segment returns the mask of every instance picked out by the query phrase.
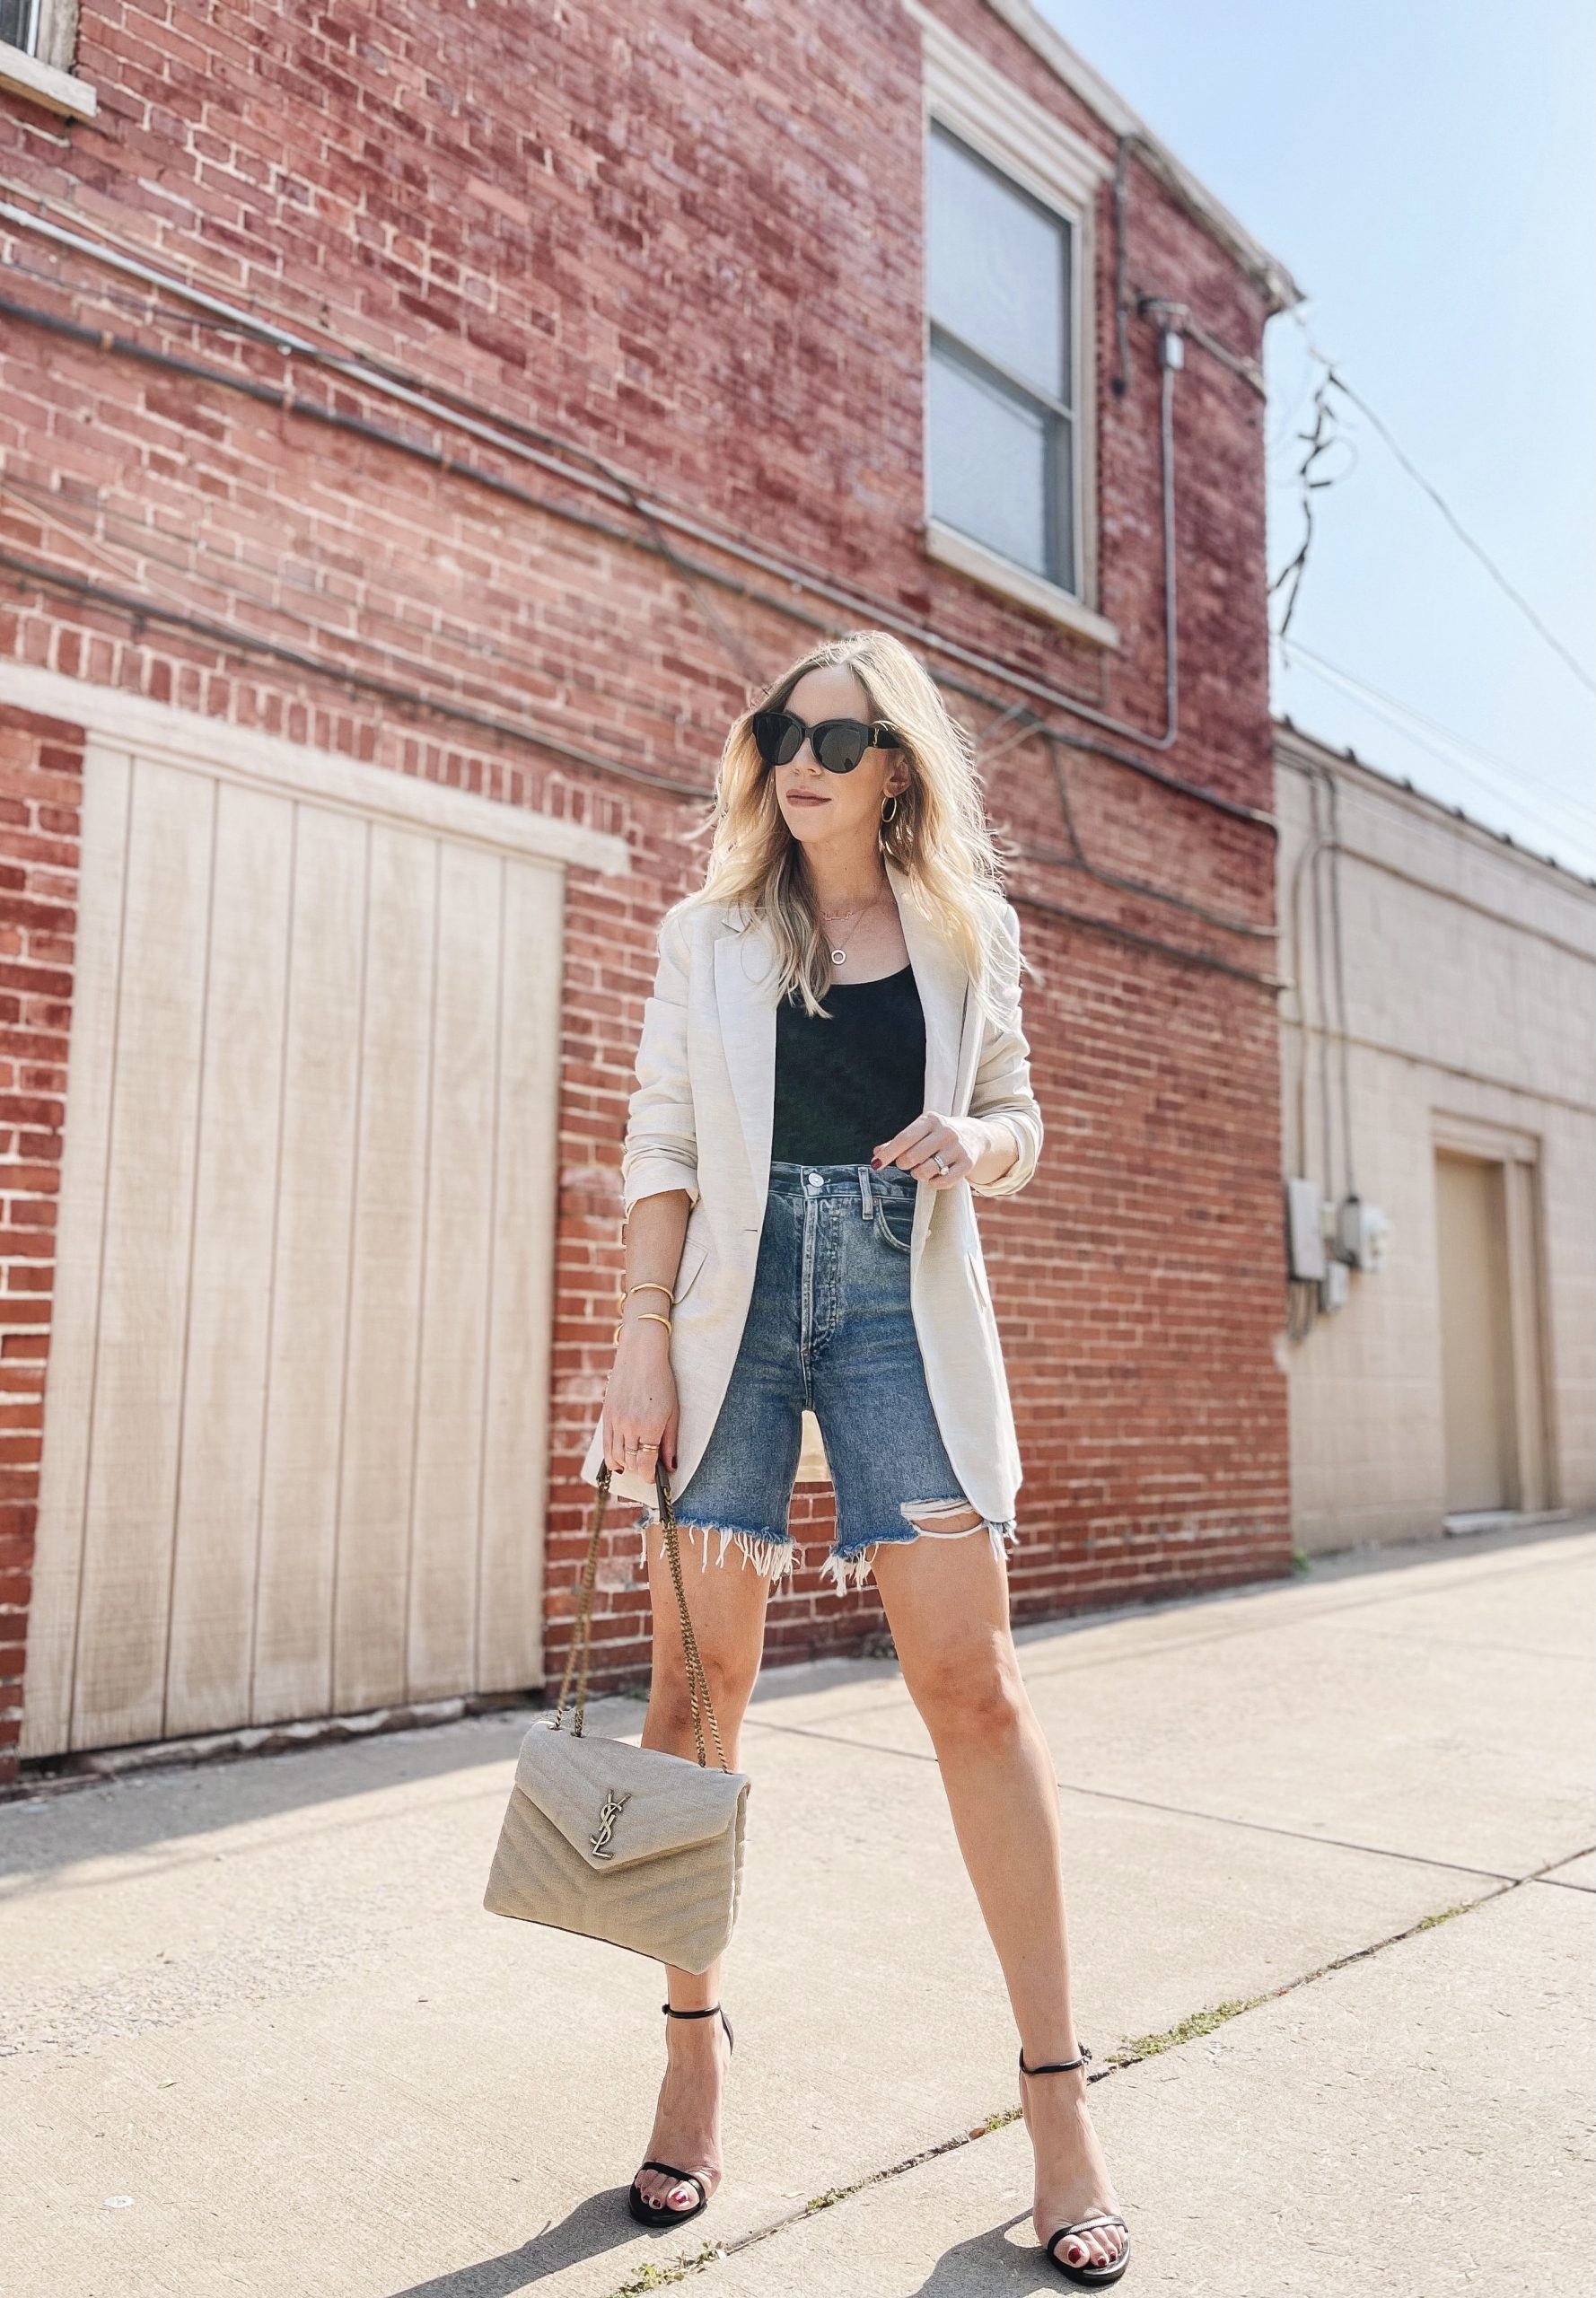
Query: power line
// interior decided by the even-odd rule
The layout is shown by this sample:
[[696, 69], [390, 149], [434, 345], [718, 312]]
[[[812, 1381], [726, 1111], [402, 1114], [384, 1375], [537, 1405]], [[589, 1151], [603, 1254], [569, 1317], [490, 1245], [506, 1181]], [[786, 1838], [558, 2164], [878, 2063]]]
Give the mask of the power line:
[[1267, 596], [1288, 585], [1285, 610], [1276, 636], [1283, 639], [1289, 629], [1296, 608], [1314, 539], [1313, 494], [1335, 484], [1337, 475], [1317, 476], [1315, 468], [1320, 458], [1338, 443], [1328, 396], [1333, 375], [1328, 367], [1313, 394], [1311, 428], [1297, 434], [1308, 450], [1299, 463], [1297, 474], [1303, 522], [1302, 538], [1296, 552], [1268, 585]]
[[1386, 698], [1360, 680], [1316, 658], [1308, 661], [1305, 649], [1287, 649], [1303, 653], [1307, 667], [1315, 674], [1350, 692], [1384, 723], [1503, 803], [1516, 806], [1535, 821], [1540, 837], [1578, 844], [1582, 829], [1588, 843], [1591, 824], [1575, 825], [1572, 818], [1562, 821], [1541, 812], [1534, 799], [1521, 790], [1503, 785], [1458, 753], [1403, 723], [1396, 713], [1406, 710], [1404, 706], [1385, 706]]
[[1433, 501], [1451, 528], [1538, 633], [1592, 694], [1596, 695], [1596, 680], [1546, 623], [1483, 548], [1463, 526], [1440, 492], [1412, 462], [1390, 431], [1365, 400], [1332, 371], [1335, 385], [1364, 415], [1406, 472]]
[[[1285, 610], [1274, 636], [1288, 667], [1297, 659], [1323, 679], [1352, 694], [1387, 724], [1504, 803], [1520, 806], [1545, 837], [1588, 843], [1592, 822], [1565, 788], [1495, 755], [1288, 636], [1315, 538], [1312, 496], [1346, 473], [1320, 471], [1321, 460], [1334, 445], [1349, 443], [1336, 427], [1329, 393], [1337, 391], [1364, 416], [1403, 468], [1435, 503], [1454, 531], [1583, 684], [1596, 693], [1596, 684], [1462, 526], [1441, 494], [1403, 452], [1385, 424], [1315, 343], [1299, 311], [1293, 312], [1321, 374], [1312, 395], [1312, 425], [1297, 434], [1306, 450], [1296, 469], [1304, 524], [1300, 547], [1270, 583], [1270, 595], [1285, 591]], [[1555, 811], [1530, 794], [1540, 789]]]
[[1297, 656], [1372, 701], [1381, 703], [1482, 764], [1497, 770], [1515, 790], [1522, 783], [1541, 790], [1557, 803], [1580, 812], [1580, 800], [1562, 784], [1538, 774], [1468, 738], [1459, 732], [1329, 660], [1296, 638], [1285, 642], [1282, 634], [1282, 651], [1287, 659]]
[[[1334, 387], [1366, 418], [1404, 470], [1434, 504], [1457, 538], [1485, 569], [1502, 592], [1587, 690], [1596, 696], [1596, 680], [1546, 623], [1483, 546], [1468, 531], [1437, 487], [1419, 469], [1374, 409], [1344, 378], [1335, 362], [1320, 350], [1298, 309], [1292, 313], [1306, 339], [1311, 355], [1326, 371], [1320, 390]], [[1293, 587], [1290, 604], [1294, 605], [1300, 574]], [[1301, 557], [1305, 557], [1308, 540], [1305, 537]]]
[[1315, 669], [1314, 674], [1353, 693], [1376, 717], [1501, 805], [1518, 808], [1542, 838], [1579, 843], [1580, 829], [1571, 820], [1541, 812], [1533, 799], [1507, 788], [1430, 738], [1404, 724], [1397, 715], [1384, 709], [1358, 682], [1343, 680], [1331, 671]]

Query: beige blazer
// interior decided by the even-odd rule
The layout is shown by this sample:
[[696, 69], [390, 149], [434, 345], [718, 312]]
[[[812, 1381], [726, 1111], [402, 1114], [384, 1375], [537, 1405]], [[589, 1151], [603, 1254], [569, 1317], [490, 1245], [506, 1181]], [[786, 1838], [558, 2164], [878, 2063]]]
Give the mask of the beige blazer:
[[[671, 1354], [680, 1415], [672, 1493], [683, 1492], [704, 1452], [726, 1393], [750, 1302], [767, 1194], [774, 1114], [776, 966], [773, 944], [757, 924], [740, 935], [727, 908], [710, 905], [667, 912], [660, 925], [657, 982], [646, 1004], [621, 1166], [624, 1206], [666, 1189], [686, 1189], [691, 1204], [675, 1288]], [[945, 1189], [918, 1188], [911, 1232], [909, 1297], [939, 1429], [965, 1497], [989, 1521], [1011, 1521], [1022, 1473], [969, 1183]], [[958, 953], [909, 902], [904, 873], [886, 864], [924, 1013], [926, 1041], [924, 1108], [953, 1116], [1003, 1117], [1020, 1140], [1019, 1157], [999, 1179], [972, 1194], [1013, 1195], [1031, 1179], [1042, 1147], [1042, 1118], [1030, 1083], [1028, 1040], [1021, 1030], [1018, 917], [1004, 902], [993, 975], [1005, 1018], [997, 1028], [982, 1014]], [[630, 1470], [611, 1478], [615, 1495], [639, 1501], [653, 1497], [653, 1479]], [[603, 1460], [601, 1414], [582, 1466], [591, 1483]]]

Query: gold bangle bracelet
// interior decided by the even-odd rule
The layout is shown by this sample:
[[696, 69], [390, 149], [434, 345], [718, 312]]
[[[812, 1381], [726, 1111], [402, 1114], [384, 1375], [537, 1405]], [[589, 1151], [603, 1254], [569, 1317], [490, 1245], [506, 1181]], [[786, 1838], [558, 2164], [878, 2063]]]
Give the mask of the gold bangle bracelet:
[[[665, 1326], [668, 1333], [672, 1329], [671, 1321], [668, 1318], [651, 1312], [640, 1312], [634, 1323], [643, 1321], [658, 1321]], [[618, 1343], [623, 1328], [618, 1321], [613, 1329], [612, 1345]]]
[[637, 1291], [652, 1289], [660, 1290], [671, 1296], [672, 1290], [671, 1285], [656, 1281], [643, 1281], [621, 1291], [617, 1295], [618, 1307], [624, 1308], [626, 1300]]

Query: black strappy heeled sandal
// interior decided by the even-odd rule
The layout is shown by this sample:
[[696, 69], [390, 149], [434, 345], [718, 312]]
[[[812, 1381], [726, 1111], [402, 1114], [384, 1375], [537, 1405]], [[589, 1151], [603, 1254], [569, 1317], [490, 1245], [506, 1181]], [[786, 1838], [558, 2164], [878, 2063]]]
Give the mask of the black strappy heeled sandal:
[[[1046, 2250], [1055, 2267], [1071, 2285], [1086, 2289], [1101, 2289], [1117, 2282], [1126, 2270], [1129, 2256], [1129, 2231], [1124, 2217], [1117, 2213], [1101, 2212], [1057, 2228], [1046, 2242]], [[1118, 2224], [1124, 2232], [1125, 2242], [1119, 2256], [1109, 2264], [1100, 2266], [1078, 2265], [1058, 2257], [1058, 2245], [1065, 2239], [1101, 2225]], [[1083, 2066], [1092, 2056], [1088, 2046], [1082, 2046], [1079, 2057], [1067, 2062], [1050, 2063], [1034, 2067], [1026, 2066], [1022, 2048], [1018, 2059], [1021, 2071], [1028, 2076], [1056, 2071], [1071, 2071]]]
[[[635, 2220], [650, 2228], [685, 2223], [706, 2210], [709, 2198], [705, 2180], [697, 2173], [650, 2158], [639, 2167], [658, 2171], [697, 2188], [701, 2199], [687, 2210], [675, 2209], [663, 2200], [645, 2197], [634, 2178], [628, 2195], [628, 2206]], [[720, 2014], [730, 2048], [734, 2051], [734, 2036], [728, 2018], [719, 2004], [698, 2010], [676, 2010], [667, 2003], [661, 2007], [669, 2018], [697, 2019]]]

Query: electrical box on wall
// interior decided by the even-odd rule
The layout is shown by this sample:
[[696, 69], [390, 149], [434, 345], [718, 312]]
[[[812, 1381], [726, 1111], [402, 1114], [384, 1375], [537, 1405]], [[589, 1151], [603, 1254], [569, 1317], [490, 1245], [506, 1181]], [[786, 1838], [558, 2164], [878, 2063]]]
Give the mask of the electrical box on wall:
[[1329, 1312], [1338, 1310], [1346, 1304], [1349, 1293], [1349, 1274], [1346, 1264], [1337, 1260], [1329, 1260], [1319, 1287], [1319, 1303], [1321, 1312]]
[[1339, 1257], [1351, 1267], [1370, 1271], [1383, 1267], [1389, 1224], [1381, 1210], [1354, 1196], [1347, 1196], [1338, 1208], [1337, 1241]]
[[1380, 1208], [1369, 1207], [1368, 1257], [1365, 1266], [1372, 1272], [1383, 1268], [1387, 1262], [1390, 1224], [1388, 1217]]
[[1288, 1273], [1294, 1279], [1322, 1280], [1326, 1270], [1321, 1200], [1318, 1185], [1308, 1179], [1293, 1178], [1286, 1180]]

